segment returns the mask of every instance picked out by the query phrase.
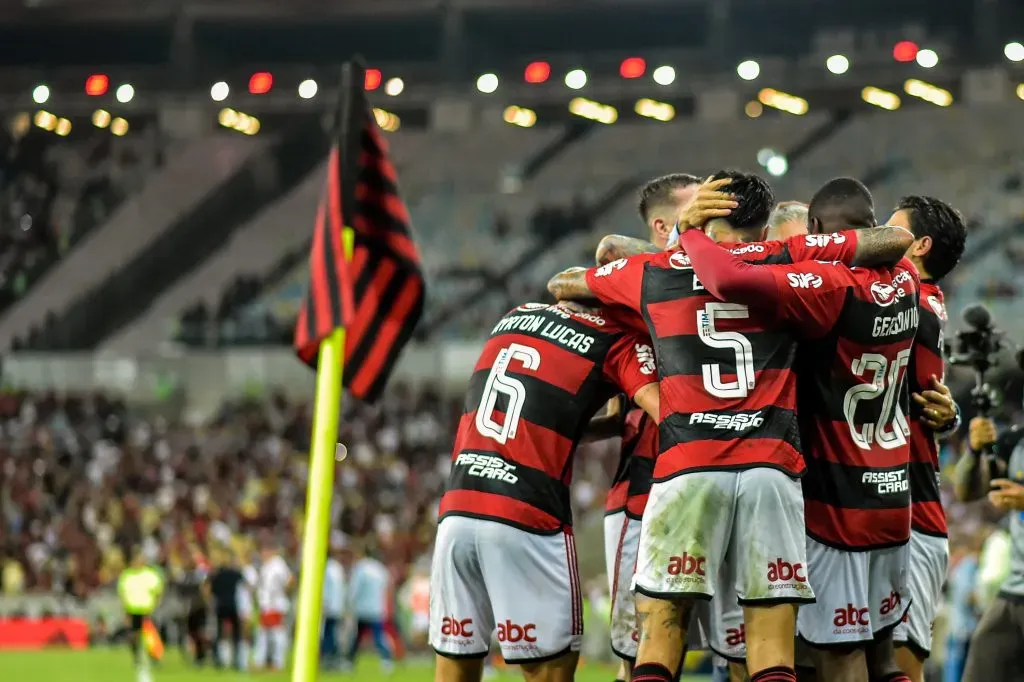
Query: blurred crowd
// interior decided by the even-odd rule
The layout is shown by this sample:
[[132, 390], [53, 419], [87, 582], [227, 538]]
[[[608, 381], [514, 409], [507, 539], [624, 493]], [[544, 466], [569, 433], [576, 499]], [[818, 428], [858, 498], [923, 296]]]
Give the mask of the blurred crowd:
[[142, 181], [151, 170], [163, 163], [163, 148], [153, 126], [128, 137], [118, 138], [103, 130], [96, 129], [84, 134], [65, 138], [32, 126], [26, 113], [0, 132], [0, 308], [6, 307], [22, 295], [49, 266], [65, 254], [94, 227], [101, 223], [123, 199], [139, 189]]

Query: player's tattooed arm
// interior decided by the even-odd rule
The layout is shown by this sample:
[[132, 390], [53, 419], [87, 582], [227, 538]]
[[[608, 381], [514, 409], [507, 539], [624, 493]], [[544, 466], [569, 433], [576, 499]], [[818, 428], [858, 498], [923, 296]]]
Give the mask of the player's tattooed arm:
[[852, 265], [865, 266], [894, 265], [899, 262], [914, 241], [913, 234], [904, 228], [896, 226], [880, 226], [872, 228], [864, 228], [856, 230], [857, 236], [857, 245]]
[[555, 275], [548, 281], [548, 290], [558, 301], [571, 301], [590, 300], [595, 298], [586, 281], [586, 269], [582, 267], [573, 267]]
[[603, 237], [599, 244], [595, 255], [597, 264], [602, 265], [623, 258], [646, 253], [658, 253], [659, 249], [653, 244], [645, 240], [614, 234]]

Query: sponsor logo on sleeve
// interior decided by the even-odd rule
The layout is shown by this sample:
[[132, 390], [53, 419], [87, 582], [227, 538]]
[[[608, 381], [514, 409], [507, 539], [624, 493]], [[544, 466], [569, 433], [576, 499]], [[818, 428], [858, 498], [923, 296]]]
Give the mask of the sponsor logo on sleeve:
[[813, 273], [788, 273], [787, 278], [789, 285], [793, 288], [805, 289], [818, 288], [822, 287], [823, 281], [820, 276]]
[[623, 268], [627, 262], [625, 258], [621, 258], [608, 263], [598, 268], [595, 272], [595, 277], [604, 277], [610, 275], [615, 271]]
[[805, 243], [807, 247], [812, 248], [816, 247], [823, 248], [831, 244], [841, 245], [846, 242], [847, 238], [844, 234], [837, 233], [831, 234], [809, 234], [805, 236]]
[[637, 343], [635, 346], [636, 359], [640, 366], [640, 372], [645, 375], [650, 375], [655, 373], [656, 369], [655, 357], [653, 349], [649, 345]]

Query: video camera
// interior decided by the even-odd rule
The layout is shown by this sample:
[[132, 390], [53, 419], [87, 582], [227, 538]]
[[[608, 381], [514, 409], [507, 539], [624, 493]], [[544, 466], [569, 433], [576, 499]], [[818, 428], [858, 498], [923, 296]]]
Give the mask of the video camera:
[[975, 385], [971, 393], [972, 404], [983, 418], [989, 416], [994, 403], [993, 392], [985, 381], [985, 375], [992, 368], [998, 365], [998, 353], [1006, 347], [1003, 332], [992, 326], [991, 312], [983, 304], [974, 304], [964, 309], [962, 317], [966, 327], [956, 333], [954, 348], [947, 342], [944, 349], [949, 363], [955, 366], [967, 366], [975, 371]]

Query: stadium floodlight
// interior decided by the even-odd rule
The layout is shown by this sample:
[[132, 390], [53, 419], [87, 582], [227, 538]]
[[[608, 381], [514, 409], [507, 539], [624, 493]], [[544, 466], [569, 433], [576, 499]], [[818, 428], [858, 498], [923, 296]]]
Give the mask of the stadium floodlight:
[[953, 96], [949, 91], [918, 79], [908, 79], [904, 85], [904, 91], [908, 94], [941, 107], [949, 107], [953, 102]]
[[497, 75], [493, 73], [486, 73], [479, 76], [476, 82], [476, 87], [479, 92], [486, 94], [494, 93], [497, 89], [499, 84], [499, 80]]
[[762, 104], [795, 115], [805, 115], [809, 109], [809, 104], [806, 100], [797, 96], [770, 88], [763, 88], [758, 95], [758, 101]]
[[664, 65], [656, 68], [653, 72], [653, 80], [658, 84], [664, 86], [670, 85], [675, 81], [676, 75], [675, 69], [672, 66]]
[[130, 84], [125, 83], [119, 86], [115, 92], [115, 96], [118, 102], [123, 103], [128, 103], [134, 98], [135, 92], [134, 87]]
[[866, 103], [891, 111], [898, 109], [901, 105], [901, 99], [897, 94], [872, 86], [868, 86], [862, 89], [861, 96]]
[[912, 41], [905, 40], [896, 43], [893, 49], [893, 57], [895, 61], [903, 63], [914, 61], [919, 51], [918, 45]]
[[839, 75], [846, 73], [849, 69], [849, 60], [846, 56], [839, 54], [829, 56], [826, 62], [826, 66], [829, 71], [834, 74]]
[[398, 96], [404, 89], [404, 82], [401, 78], [393, 77], [386, 82], [384, 90], [387, 95], [392, 96]]
[[120, 137], [126, 135], [129, 129], [129, 123], [124, 118], [118, 117], [113, 119], [110, 125], [110, 132], [114, 135]]
[[53, 132], [59, 136], [64, 137], [68, 136], [72, 129], [72, 124], [68, 118], [60, 118], [57, 123]]
[[526, 108], [513, 105], [507, 107], [503, 113], [503, 120], [507, 123], [521, 127], [526, 128], [532, 127], [536, 122], [537, 118], [536, 114], [533, 110]]
[[918, 65], [924, 68], [931, 68], [937, 65], [939, 61], [939, 57], [935, 51], [930, 49], [923, 49], [917, 52], [916, 59]]
[[567, 73], [564, 80], [566, 87], [577, 90], [583, 88], [587, 82], [587, 75], [585, 71], [581, 69], [574, 69]]
[[788, 170], [788, 162], [784, 155], [773, 155], [768, 161], [765, 166], [768, 173], [776, 178], [786, 174]]
[[744, 80], [750, 81], [754, 80], [759, 76], [760, 68], [758, 62], [751, 60], [747, 60], [740, 63], [737, 67], [737, 75]]
[[1016, 88], [1016, 94], [1019, 99], [1024, 100], [1024, 84], [1019, 84]]
[[47, 131], [53, 131], [57, 124], [57, 118], [54, 114], [40, 109], [34, 116], [33, 121], [36, 126]]
[[43, 104], [47, 102], [50, 96], [50, 90], [48, 86], [44, 84], [40, 84], [35, 87], [32, 93], [33, 101], [37, 104]]
[[638, 115], [664, 122], [671, 121], [675, 116], [675, 108], [670, 104], [646, 98], [642, 98], [636, 102], [634, 110]]
[[230, 92], [230, 87], [226, 82], [221, 81], [212, 85], [210, 92], [211, 99], [214, 101], [219, 102], [226, 100]]
[[109, 77], [105, 74], [93, 74], [88, 77], [85, 83], [85, 91], [88, 96], [101, 96], [106, 94], [109, 88]]
[[374, 108], [373, 111], [375, 119], [381, 129], [386, 132], [394, 132], [398, 130], [400, 126], [400, 118], [393, 113], [380, 108]]
[[569, 106], [569, 111], [575, 115], [597, 122], [604, 124], [611, 124], [618, 120], [618, 113], [615, 107], [603, 104], [581, 97], [577, 97], [570, 101]]
[[1005, 45], [1004, 50], [1004, 55], [1009, 61], [1016, 62], [1024, 61], [1024, 44], [1017, 42], [1010, 42]]
[[382, 80], [382, 72], [378, 69], [372, 68], [365, 71], [364, 80], [364, 89], [368, 91], [373, 91], [380, 87]]
[[95, 127], [102, 129], [109, 127], [112, 119], [111, 115], [108, 111], [101, 109], [94, 111], [92, 118], [92, 122]]
[[757, 153], [757, 163], [763, 167], [767, 166], [770, 159], [779, 154], [776, 151], [770, 148], [761, 148]]
[[273, 83], [273, 77], [271, 72], [256, 72], [249, 78], [249, 92], [253, 95], [260, 95], [267, 94], [272, 89]]
[[631, 57], [622, 61], [620, 65], [620, 76], [625, 79], [633, 79], [642, 77], [646, 70], [646, 61], [640, 57]]
[[760, 102], [753, 100], [747, 103], [744, 108], [745, 114], [750, 118], [759, 118], [763, 113], [763, 106]]
[[306, 79], [299, 84], [298, 89], [298, 94], [301, 99], [311, 99], [315, 97], [318, 91], [318, 85], [316, 81], [312, 79]]

